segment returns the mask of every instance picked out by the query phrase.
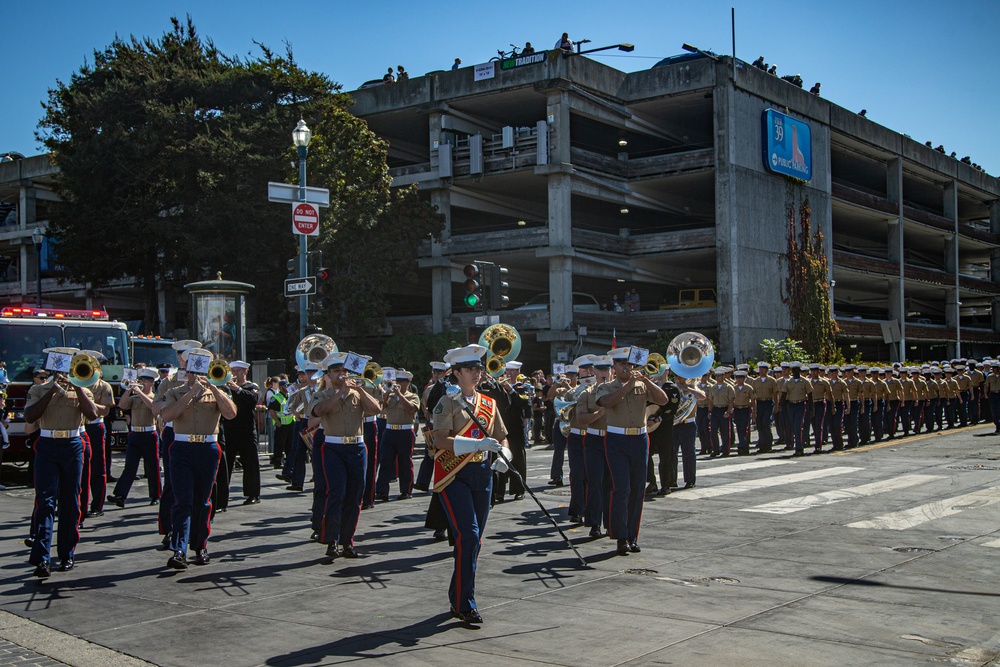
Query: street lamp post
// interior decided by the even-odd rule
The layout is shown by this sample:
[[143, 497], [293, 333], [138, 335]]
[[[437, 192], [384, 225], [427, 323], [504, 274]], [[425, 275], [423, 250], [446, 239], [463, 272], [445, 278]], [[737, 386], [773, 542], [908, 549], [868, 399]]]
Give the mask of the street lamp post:
[[[299, 202], [306, 202], [306, 161], [308, 153], [308, 147], [311, 140], [312, 132], [301, 118], [293, 131], [293, 142], [297, 149], [299, 160]], [[303, 234], [300, 238], [299, 259], [299, 276], [304, 279], [307, 277], [308, 267], [307, 259], [308, 253], [308, 247], [307, 236]], [[299, 336], [300, 340], [305, 337], [305, 333], [308, 322], [308, 296], [304, 295], [300, 297], [299, 328]]]
[[32, 238], [36, 251], [36, 306], [42, 307], [42, 289], [41, 285], [42, 281], [41, 276], [41, 246], [45, 236], [44, 230], [40, 227], [36, 227], [32, 234]]

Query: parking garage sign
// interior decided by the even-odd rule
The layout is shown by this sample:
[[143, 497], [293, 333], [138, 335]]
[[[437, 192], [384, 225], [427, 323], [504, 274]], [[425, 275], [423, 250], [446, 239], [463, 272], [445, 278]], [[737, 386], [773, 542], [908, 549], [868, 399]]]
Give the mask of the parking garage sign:
[[763, 113], [764, 157], [765, 167], [772, 172], [807, 181], [811, 180], [812, 173], [811, 150], [811, 133], [809, 125], [772, 109], [768, 109]]

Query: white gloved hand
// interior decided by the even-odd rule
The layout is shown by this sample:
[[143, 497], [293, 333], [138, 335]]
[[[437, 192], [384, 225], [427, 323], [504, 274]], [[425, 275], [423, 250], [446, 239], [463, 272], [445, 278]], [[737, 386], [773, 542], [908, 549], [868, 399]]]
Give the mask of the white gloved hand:
[[492, 465], [492, 470], [502, 474], [507, 472], [510, 468], [506, 461], [511, 460], [511, 449], [504, 447], [502, 447], [498, 457]]
[[502, 445], [495, 438], [485, 438], [478, 441], [478, 451], [497, 453], [503, 449]]

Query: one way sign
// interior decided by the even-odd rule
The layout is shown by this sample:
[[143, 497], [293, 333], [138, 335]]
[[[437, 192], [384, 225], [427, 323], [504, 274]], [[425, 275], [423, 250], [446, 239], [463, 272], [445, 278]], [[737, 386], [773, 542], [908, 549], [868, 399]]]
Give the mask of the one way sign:
[[313, 295], [316, 294], [317, 285], [315, 276], [308, 276], [303, 278], [293, 278], [284, 280], [284, 296], [289, 298]]

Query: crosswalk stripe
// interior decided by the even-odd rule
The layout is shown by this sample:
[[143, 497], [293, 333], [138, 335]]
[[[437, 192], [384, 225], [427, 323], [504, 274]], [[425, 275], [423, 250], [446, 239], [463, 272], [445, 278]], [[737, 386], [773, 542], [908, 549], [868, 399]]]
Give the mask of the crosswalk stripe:
[[989, 506], [1000, 502], [1000, 487], [993, 487], [952, 498], [921, 505], [910, 509], [891, 513], [879, 516], [871, 520], [861, 521], [847, 524], [848, 527], [899, 530], [911, 528], [930, 521], [959, 513], [967, 509]]
[[982, 546], [996, 548], [1000, 548], [1000, 539], [996, 539], [988, 542], [982, 543], [981, 547]]
[[794, 463], [792, 461], [782, 460], [762, 460], [750, 462], [725, 465], [703, 468], [699, 467], [697, 471], [697, 476], [701, 477], [721, 474], [762, 468]]
[[677, 494], [676, 498], [686, 500], [710, 498], [770, 487], [796, 483], [831, 476], [845, 474], [858, 471], [864, 469], [856, 467], [833, 467], [828, 468], [737, 482], [712, 487], [691, 489], [686, 491], [682, 494]]
[[939, 475], [923, 475], [916, 474], [902, 476], [892, 479], [879, 481], [849, 488], [837, 489], [821, 493], [772, 502], [739, 510], [745, 512], [754, 512], [774, 514], [788, 514], [808, 509], [832, 504], [852, 499], [864, 497], [923, 484], [944, 477]]

